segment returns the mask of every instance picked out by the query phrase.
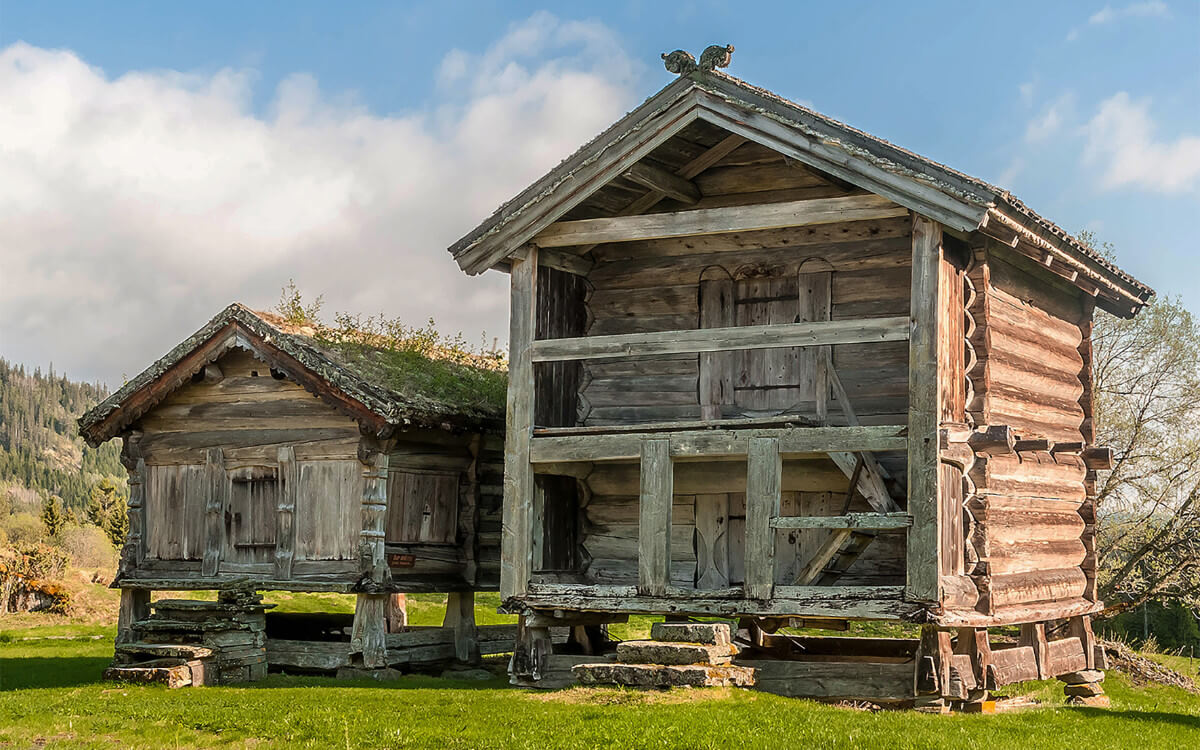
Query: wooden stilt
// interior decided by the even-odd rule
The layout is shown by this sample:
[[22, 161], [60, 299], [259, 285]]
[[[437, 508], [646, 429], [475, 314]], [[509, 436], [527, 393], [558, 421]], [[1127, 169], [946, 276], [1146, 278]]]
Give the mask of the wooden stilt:
[[144, 589], [127, 589], [121, 589], [121, 595], [118, 619], [116, 643], [127, 643], [136, 640], [132, 630], [132, 625], [138, 621], [147, 618], [150, 613], [150, 607], [151, 591]]
[[451, 592], [448, 596], [447, 607], [443, 627], [454, 629], [456, 659], [461, 662], [473, 664], [480, 662], [480, 652], [474, 607], [474, 592]]
[[357, 597], [351, 637], [351, 653], [361, 653], [364, 668], [378, 669], [387, 667], [386, 631], [387, 625], [388, 595], [366, 594], [359, 593]]

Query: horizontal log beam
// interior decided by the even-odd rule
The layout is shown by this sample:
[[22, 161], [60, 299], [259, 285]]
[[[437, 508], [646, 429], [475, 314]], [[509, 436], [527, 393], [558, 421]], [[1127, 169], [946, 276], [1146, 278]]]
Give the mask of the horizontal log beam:
[[922, 607], [903, 601], [903, 586], [775, 586], [772, 600], [762, 601], [744, 598], [741, 588], [701, 591], [691, 588], [669, 587], [665, 596], [638, 596], [635, 586], [550, 584], [531, 583], [527, 595], [521, 598], [524, 606], [532, 608], [552, 608], [644, 614], [692, 614], [697, 615], [831, 617], [842, 619], [909, 619], [917, 615]]
[[911, 514], [900, 512], [893, 513], [853, 513], [837, 516], [781, 516], [771, 519], [771, 527], [777, 529], [867, 529], [871, 530], [886, 529], [903, 529], [912, 525]]
[[666, 196], [690, 205], [698, 202], [701, 196], [700, 190], [692, 181], [665, 170], [643, 162], [639, 162], [633, 165], [625, 174], [627, 178], [641, 185]]
[[531, 464], [544, 464], [583, 461], [635, 460], [639, 458], [642, 440], [660, 438], [669, 434], [671, 458], [706, 458], [747, 456], [751, 438], [773, 438], [778, 440], [780, 453], [786, 458], [825, 454], [831, 451], [845, 452], [905, 450], [907, 446], [906, 427], [901, 425], [882, 426], [781, 428], [745, 430], [699, 430], [670, 433], [622, 433], [606, 435], [570, 435], [533, 437], [530, 455]]
[[532, 362], [542, 362], [689, 353], [711, 352], [895, 341], [907, 340], [910, 334], [910, 322], [907, 315], [883, 318], [777, 324], [551, 339], [535, 341], [531, 348]]
[[906, 216], [907, 209], [877, 195], [864, 195], [662, 213], [556, 222], [534, 237], [533, 242], [540, 248], [634, 241], [761, 230], [856, 221], [876, 220]]

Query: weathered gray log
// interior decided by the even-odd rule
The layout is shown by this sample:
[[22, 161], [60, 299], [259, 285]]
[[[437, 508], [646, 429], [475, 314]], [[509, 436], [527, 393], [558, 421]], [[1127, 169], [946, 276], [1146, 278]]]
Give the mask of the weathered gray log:
[[768, 438], [777, 440], [780, 453], [788, 459], [833, 452], [904, 450], [907, 446], [906, 427], [902, 426], [868, 426], [780, 428], [733, 430], [683, 430], [666, 434], [659, 432], [623, 432], [606, 435], [549, 435], [533, 437], [530, 460], [538, 464], [583, 461], [616, 460], [634, 460], [640, 456], [640, 447], [643, 440], [658, 437], [669, 441], [671, 456], [678, 458], [748, 456], [750, 439]]
[[893, 529], [908, 528], [912, 522], [911, 516], [903, 511], [894, 513], [852, 513], [834, 516], [782, 516], [774, 518], [771, 523], [772, 527], [778, 529]]
[[534, 240], [540, 247], [556, 247], [762, 230], [785, 227], [892, 218], [904, 215], [908, 210], [875, 194], [764, 204], [618, 217], [557, 222], [539, 233]]
[[940, 602], [939, 582], [941, 573], [938, 438], [939, 410], [938, 344], [939, 270], [941, 259], [941, 229], [936, 223], [919, 215], [914, 215], [912, 242], [911, 332], [909, 340], [908, 497], [907, 509], [914, 519], [907, 540], [907, 596], [915, 601]]
[[278, 449], [278, 500], [275, 542], [275, 577], [282, 580], [291, 579], [295, 549], [295, 527], [294, 520], [297, 494], [299, 489], [299, 473], [293, 446], [285, 446]]
[[780, 514], [782, 471], [782, 459], [778, 440], [774, 438], [754, 438], [749, 441], [747, 473], [745, 543], [745, 592], [749, 599], [770, 600], [774, 584], [775, 542], [771, 521]]
[[670, 580], [671, 547], [670, 543], [671, 511], [673, 496], [673, 469], [670, 456], [670, 443], [667, 439], [658, 438], [644, 440], [641, 445], [641, 479], [638, 552], [638, 590], [641, 595], [660, 596], [664, 594]]
[[910, 333], [908, 318], [887, 317], [866, 319], [773, 324], [724, 328], [697, 329], [568, 338], [548, 339], [534, 342], [532, 346], [532, 361], [542, 362], [672, 354], [831, 345], [836, 344], [869, 343], [906, 340]]
[[523, 595], [532, 573], [534, 476], [530, 460], [530, 446], [533, 418], [534, 377], [530, 350], [534, 335], [537, 247], [530, 246], [524, 259], [514, 259], [510, 273], [511, 291], [509, 376], [507, 400], [502, 542], [501, 547], [501, 600]]

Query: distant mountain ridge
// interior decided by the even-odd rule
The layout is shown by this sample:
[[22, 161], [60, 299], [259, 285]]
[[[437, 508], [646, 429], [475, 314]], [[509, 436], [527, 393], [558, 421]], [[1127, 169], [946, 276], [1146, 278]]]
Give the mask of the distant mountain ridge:
[[95, 449], [88, 447], [78, 435], [75, 419], [109, 394], [104, 385], [76, 382], [54, 372], [52, 364], [45, 373], [38, 367], [31, 370], [0, 357], [0, 484], [15, 484], [32, 490], [42, 497], [54, 495], [60, 497], [67, 509], [83, 509], [88, 500], [91, 489], [102, 477], [111, 476], [124, 482], [125, 472], [119, 461], [119, 442], [113, 441]]

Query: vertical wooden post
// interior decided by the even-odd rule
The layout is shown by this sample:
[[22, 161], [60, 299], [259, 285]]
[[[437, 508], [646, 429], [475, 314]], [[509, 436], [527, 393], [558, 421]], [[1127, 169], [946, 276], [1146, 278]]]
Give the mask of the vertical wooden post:
[[537, 247], [528, 246], [525, 258], [513, 258], [510, 270], [511, 294], [508, 391], [507, 400], [502, 534], [501, 541], [501, 575], [500, 590], [502, 602], [526, 594], [532, 570], [534, 478], [533, 470], [529, 460], [532, 435], [534, 379], [530, 348], [533, 342], [536, 298]]
[[940, 696], [949, 695], [953, 649], [951, 632], [931, 625], [922, 626], [921, 634], [916, 656], [916, 671], [914, 677], [914, 691], [917, 696], [933, 694]]
[[278, 448], [278, 501], [276, 522], [275, 577], [280, 580], [288, 580], [292, 576], [295, 542], [294, 516], [298, 486], [298, 470], [292, 445]]
[[382, 585], [390, 579], [390, 571], [386, 563], [385, 548], [385, 527], [387, 511], [387, 489], [390, 445], [364, 433], [360, 439], [358, 457], [363, 466], [363, 485], [361, 503], [361, 523], [359, 547], [360, 572], [373, 583]]
[[229, 490], [229, 480], [224, 468], [223, 455], [221, 448], [209, 448], [206, 453], [205, 476], [206, 480], [205, 523], [206, 536], [202, 562], [202, 576], [213, 577], [218, 574], [224, 541], [225, 531], [223, 515], [226, 507]]
[[121, 461], [128, 474], [129, 497], [127, 503], [128, 532], [119, 563], [119, 576], [123, 577], [131, 574], [139, 567], [146, 556], [146, 491], [145, 484], [147, 473], [144, 459], [140, 457], [137, 445], [141, 437], [141, 432], [133, 432], [123, 438]]
[[908, 474], [908, 512], [912, 515], [913, 523], [908, 533], [906, 598], [916, 601], [941, 603], [940, 511], [938, 442], [939, 398], [938, 355], [938, 329], [941, 228], [935, 221], [914, 214], [912, 232], [911, 332], [909, 343]]
[[749, 599], [769, 600], [773, 594], [775, 537], [770, 520], [779, 515], [781, 500], [782, 460], [776, 438], [750, 438], [748, 450], [745, 536], [745, 594]]
[[638, 594], [653, 596], [665, 596], [670, 580], [670, 546], [673, 493], [673, 470], [670, 454], [670, 441], [666, 439], [648, 439], [641, 442], [638, 559]]
[[695, 540], [697, 565], [695, 586], [700, 589], [721, 589], [729, 586], [729, 561], [728, 536], [729, 496], [725, 493], [720, 494], [697, 494], [694, 501], [695, 523]]
[[453, 628], [455, 645], [456, 659], [461, 662], [474, 664], [480, 662], [480, 652], [474, 607], [474, 591], [449, 592], [446, 612], [443, 624], [443, 628]]
[[458, 520], [458, 538], [464, 554], [463, 573], [464, 580], [469, 584], [474, 585], [477, 579], [478, 541], [477, 533], [480, 501], [480, 485], [478, 480], [479, 468], [479, 458], [482, 442], [482, 433], [474, 433], [471, 437], [468, 447], [471, 457], [470, 463], [460, 482]]
[[362, 653], [363, 667], [370, 669], [378, 669], [387, 667], [387, 651], [386, 647], [387, 615], [389, 604], [389, 594], [372, 594], [358, 593], [357, 597], [351, 636], [351, 653]]
[[404, 632], [408, 624], [406, 593], [394, 593], [389, 596], [387, 619], [387, 632], [392, 633]]
[[549, 629], [545, 627], [527, 627], [525, 616], [521, 616], [518, 622], [517, 634], [511, 659], [509, 665], [510, 682], [515, 685], [525, 680], [539, 681], [546, 671], [553, 649]]
[[133, 642], [135, 638], [132, 629], [133, 624], [149, 616], [151, 592], [145, 589], [122, 588], [119, 608], [116, 641], [117, 644]]
[[1038, 679], [1047, 679], [1052, 676], [1049, 672], [1048, 655], [1048, 643], [1044, 623], [1029, 623], [1020, 625], [1020, 646], [1032, 646], [1037, 664]]

